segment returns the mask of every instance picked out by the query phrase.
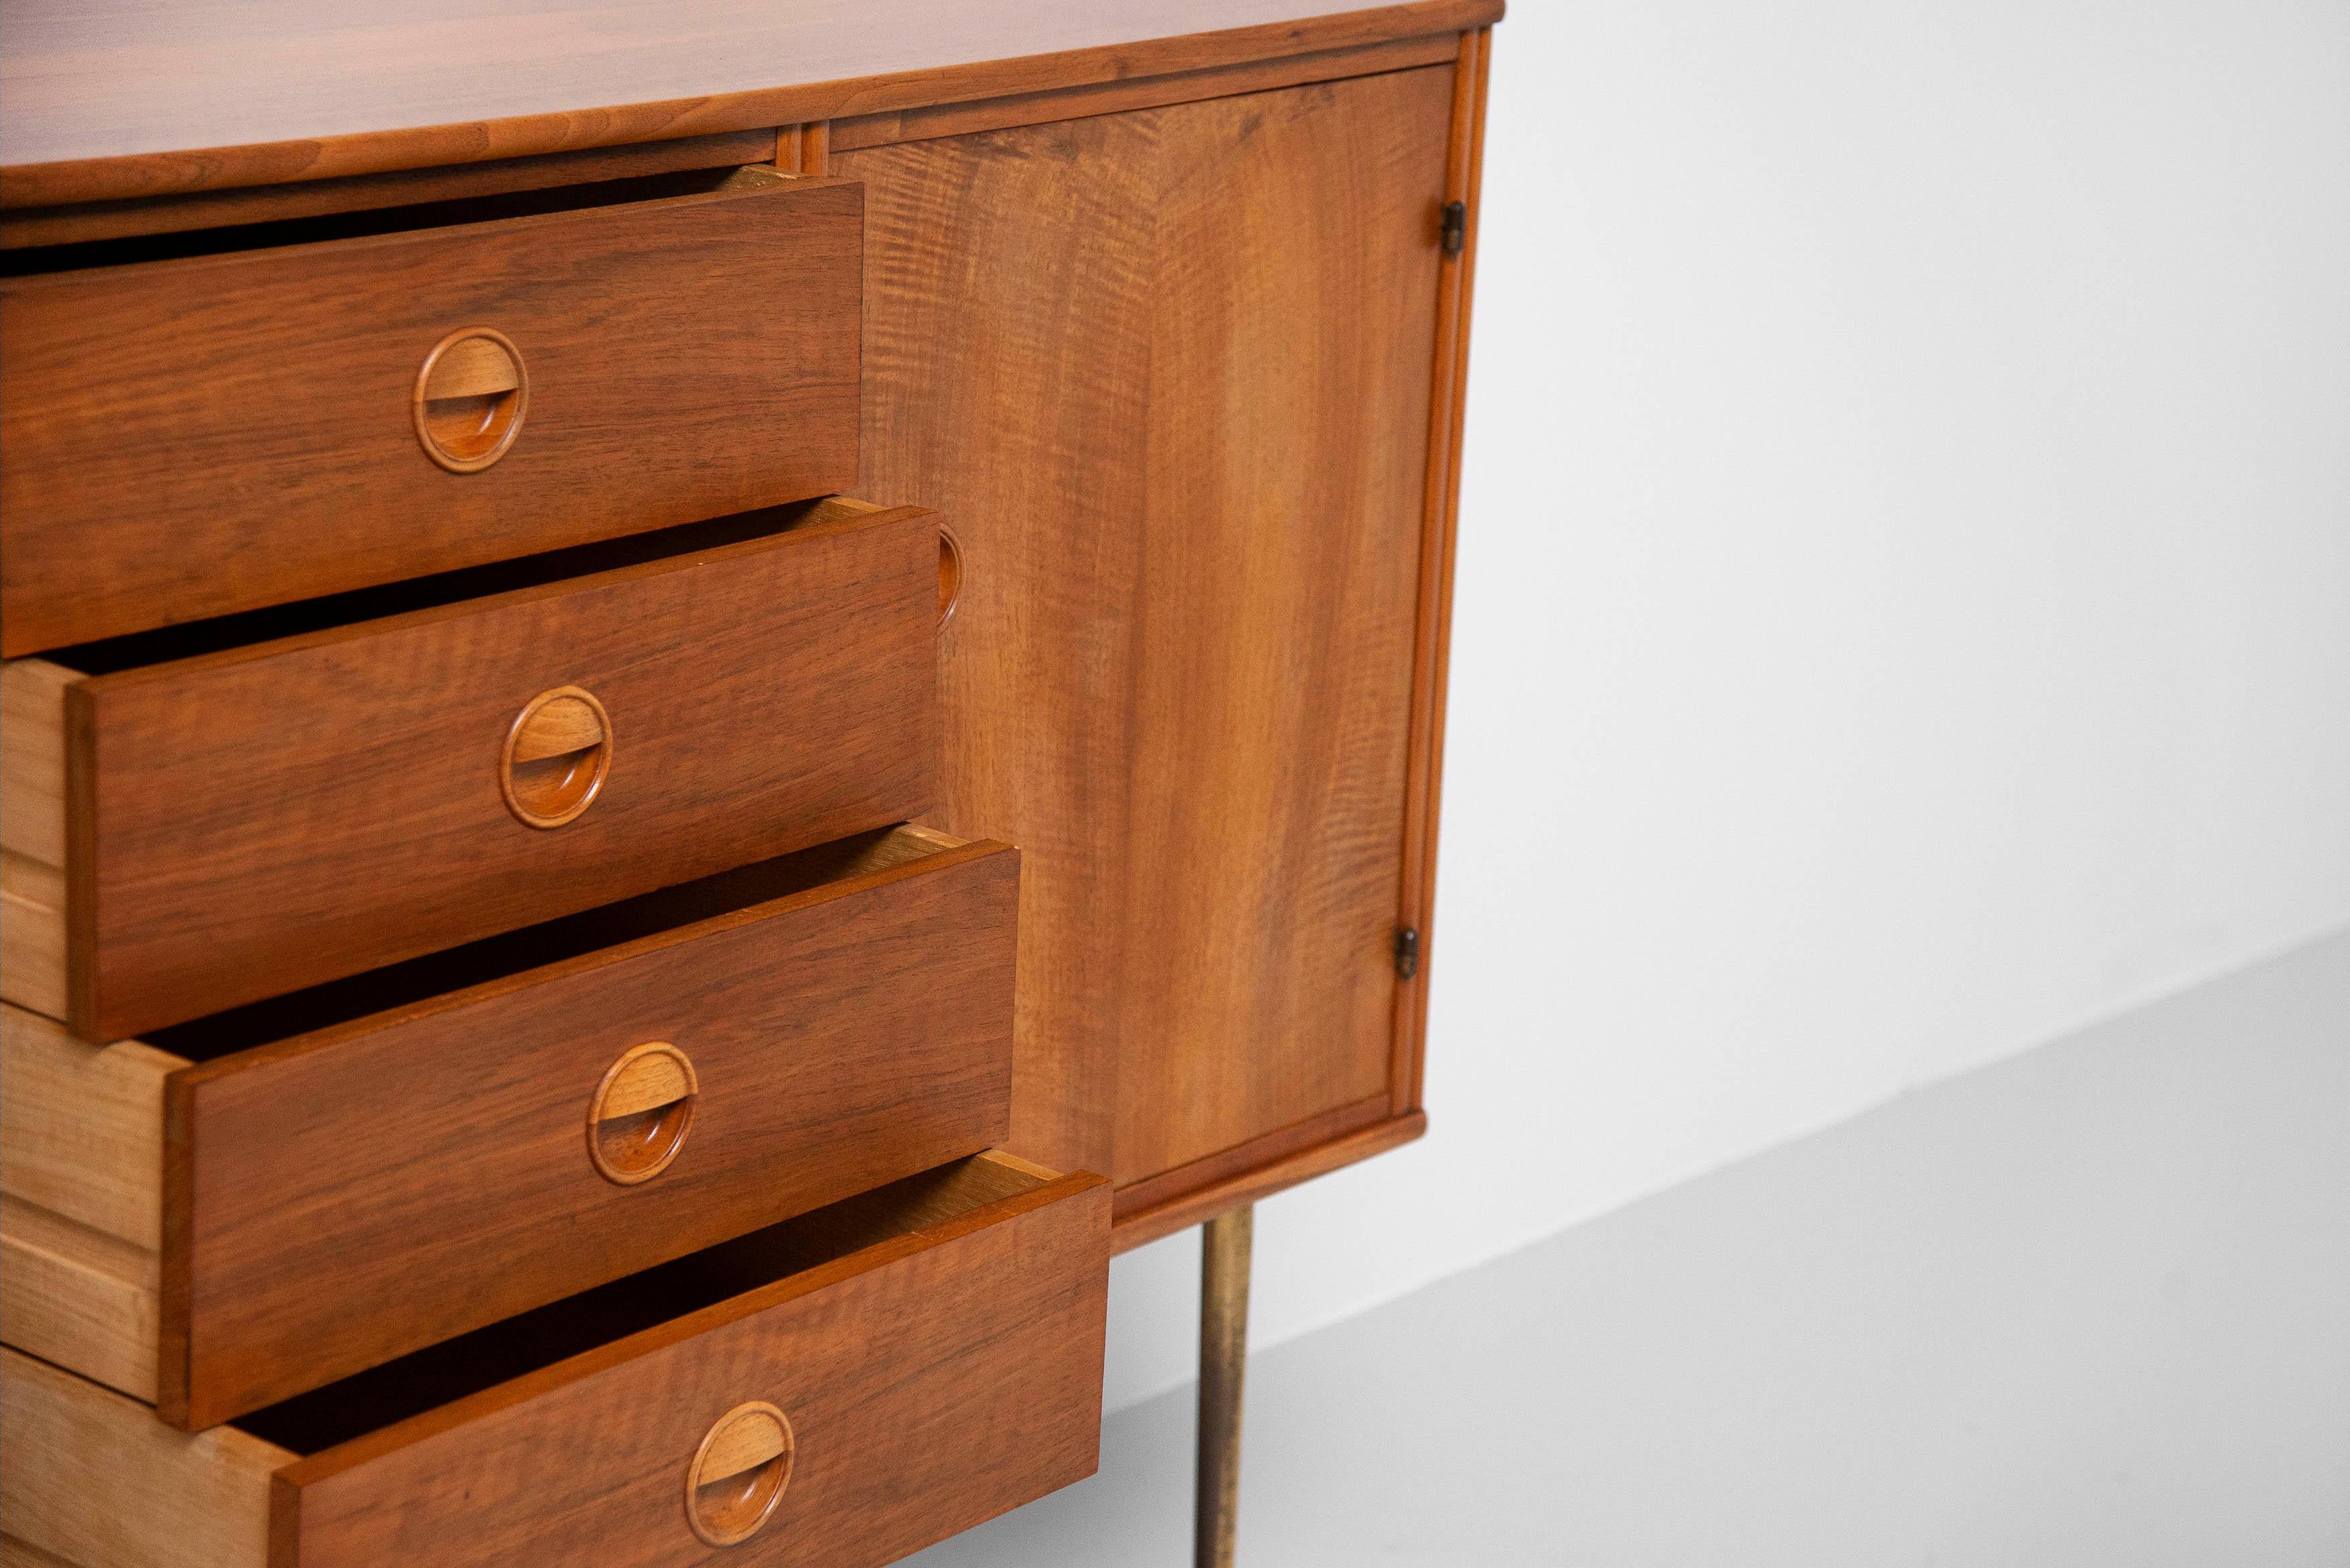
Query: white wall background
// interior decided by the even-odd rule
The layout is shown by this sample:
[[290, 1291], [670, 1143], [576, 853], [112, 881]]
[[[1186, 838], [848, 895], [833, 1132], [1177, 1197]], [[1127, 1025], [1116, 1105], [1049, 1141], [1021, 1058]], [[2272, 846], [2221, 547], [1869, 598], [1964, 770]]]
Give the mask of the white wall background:
[[[2350, 4], [2319, 0], [1521, 0], [1497, 33], [1470, 412], [1424, 1141], [1260, 1207], [1253, 1338], [1274, 1344], [1877, 1102], [2350, 921]], [[1115, 1267], [1108, 1395], [1115, 1408], [1189, 1378], [1196, 1352], [1196, 1231], [1128, 1255]]]

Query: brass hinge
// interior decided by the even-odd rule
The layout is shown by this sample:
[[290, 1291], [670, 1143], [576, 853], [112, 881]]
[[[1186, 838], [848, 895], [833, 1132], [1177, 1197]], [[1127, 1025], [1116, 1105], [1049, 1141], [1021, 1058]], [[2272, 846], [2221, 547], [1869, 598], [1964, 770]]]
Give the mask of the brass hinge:
[[1457, 257], [1464, 252], [1467, 237], [1467, 209], [1465, 202], [1454, 201], [1443, 205], [1440, 222], [1440, 238], [1442, 252], [1449, 257]]
[[1393, 957], [1397, 974], [1400, 979], [1409, 980], [1416, 975], [1419, 965], [1419, 933], [1416, 929], [1406, 927], [1397, 929], [1393, 945]]

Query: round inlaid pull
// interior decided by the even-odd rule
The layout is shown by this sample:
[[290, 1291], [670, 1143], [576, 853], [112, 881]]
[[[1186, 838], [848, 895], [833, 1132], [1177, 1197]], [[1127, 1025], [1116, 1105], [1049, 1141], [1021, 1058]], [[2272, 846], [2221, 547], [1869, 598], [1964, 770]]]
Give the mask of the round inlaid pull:
[[712, 1546], [731, 1546], [747, 1539], [767, 1522], [790, 1480], [795, 1441], [788, 1417], [775, 1405], [755, 1401], [739, 1405], [719, 1419], [703, 1438], [690, 1468], [686, 1482], [686, 1509], [690, 1525], [700, 1539]]
[[475, 473], [498, 461], [512, 445], [522, 426], [528, 401], [528, 379], [519, 350], [504, 335], [485, 327], [471, 327], [451, 334], [432, 348], [419, 372], [412, 393], [412, 412], [417, 434], [427, 454], [442, 468], [457, 473]]
[[937, 628], [941, 635], [957, 607], [963, 575], [963, 557], [959, 539], [951, 528], [941, 521], [939, 530], [939, 601]]
[[691, 1124], [698, 1081], [691, 1061], [677, 1046], [661, 1041], [631, 1047], [607, 1071], [588, 1109], [588, 1139], [590, 1159], [600, 1175], [619, 1185], [635, 1185], [659, 1174], [677, 1158]]
[[518, 820], [536, 828], [556, 828], [578, 817], [594, 800], [608, 771], [612, 744], [609, 717], [600, 701], [582, 688], [567, 686], [544, 692], [527, 703], [507, 732], [500, 763], [500, 783], [506, 804]]

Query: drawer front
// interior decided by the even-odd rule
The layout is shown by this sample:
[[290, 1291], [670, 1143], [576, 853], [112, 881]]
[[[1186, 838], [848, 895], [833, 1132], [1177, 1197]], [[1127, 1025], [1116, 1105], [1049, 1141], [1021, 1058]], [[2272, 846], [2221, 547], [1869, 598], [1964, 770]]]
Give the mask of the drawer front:
[[[920, 815], [928, 804], [935, 720], [936, 518], [912, 508], [886, 512], [837, 505], [825, 522], [699, 554], [273, 643], [79, 680], [66, 689], [68, 956], [71, 1023], [86, 1039], [114, 1039]], [[508, 801], [532, 764], [514, 746], [535, 701], [565, 690], [592, 695], [601, 783], [584, 812], [556, 827], [532, 826]]]
[[956, 846], [429, 1003], [185, 1069], [169, 1081], [159, 1404], [165, 1417], [197, 1429], [517, 1313], [984, 1148], [1007, 1136], [1018, 861], [1015, 850], [985, 844]]
[[[743, 171], [723, 191], [473, 224], [7, 280], [0, 297], [0, 639], [10, 655], [481, 563], [852, 488], [857, 474], [863, 187]], [[523, 399], [510, 446], [487, 467], [459, 472], [433, 459], [420, 431], [426, 360], [446, 338], [475, 328], [498, 335], [517, 361], [474, 367], [460, 348], [430, 390]]]
[[713, 1555], [689, 1516], [689, 1477], [705, 1442], [731, 1412], [763, 1404], [780, 1413], [792, 1433], [788, 1478], [766, 1521], [725, 1560], [765, 1565], [875, 1568], [1093, 1472], [1097, 1463], [1110, 1193], [1099, 1178], [1076, 1175], [861, 1251], [318, 1453], [277, 1473], [273, 1501], [273, 1561], [309, 1568], [396, 1563], [416, 1568], [589, 1562], [609, 1568], [701, 1563]]
[[[17, 1542], [87, 1568], [472, 1568], [580, 1563], [631, 1568], [725, 1563], [876, 1568], [1095, 1471], [1098, 1447], [1111, 1193], [1100, 1177], [1052, 1173], [991, 1152], [887, 1188], [785, 1226], [797, 1234], [761, 1257], [748, 1237], [697, 1277], [691, 1258], [193, 1437], [163, 1427], [146, 1405], [0, 1347], [0, 1417], [10, 1462], [0, 1468], [0, 1507]], [[681, 1290], [698, 1309], [660, 1306]], [[727, 1551], [712, 1542], [755, 1524]]]

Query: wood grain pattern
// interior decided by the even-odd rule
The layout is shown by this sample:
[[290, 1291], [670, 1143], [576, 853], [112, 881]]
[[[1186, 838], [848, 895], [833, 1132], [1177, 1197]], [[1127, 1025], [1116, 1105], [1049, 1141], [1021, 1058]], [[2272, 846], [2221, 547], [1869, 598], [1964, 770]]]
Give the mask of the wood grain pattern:
[[764, 162], [773, 155], [772, 136], [763, 129], [643, 144], [278, 185], [33, 209], [0, 208], [0, 250], [81, 243], [367, 211], [410, 204], [450, 201], [669, 172]]
[[[170, 1160], [185, 1172], [164, 1232], [166, 1308], [185, 1329], [162, 1373], [164, 1418], [200, 1428], [545, 1303], [988, 1147], [1007, 1131], [1018, 854], [982, 843], [921, 854], [590, 955], [185, 1069], [170, 1080]], [[584, 1147], [585, 1115], [607, 1070], [629, 1047], [658, 1039], [690, 1052], [696, 1082], [691, 1132], [671, 1166], [643, 1184], [617, 1186], [598, 1175]]]
[[1109, 1168], [1123, 1185], [1388, 1091], [1393, 974], [1388, 957], [1399, 879], [1443, 162], [1452, 72], [1440, 67], [1181, 106], [834, 154], [832, 170], [868, 187], [866, 493], [934, 506], [953, 521], [966, 559], [961, 607], [941, 641], [941, 826], [1020, 842], [1027, 857], [1013, 1144], [1051, 1162]]
[[873, 1246], [315, 1455], [285, 1469], [276, 1486], [280, 1562], [397, 1562], [430, 1568], [579, 1560], [619, 1568], [702, 1561], [679, 1502], [680, 1478], [714, 1419], [745, 1400], [764, 1399], [788, 1413], [797, 1441], [792, 1480], [744, 1561], [874, 1568], [1092, 1472], [1097, 1463], [1108, 1230], [1108, 1189], [1098, 1178], [1071, 1176]]
[[1180, 180], [1159, 218], [1172, 268], [1154, 315], [1152, 429], [1144, 571], [1151, 591], [1134, 701], [1146, 716], [1131, 760], [1142, 794], [1128, 826], [1128, 902], [1117, 1173], [1121, 1181], [1152, 1175], [1387, 1087], [1412, 622], [1437, 251], [1431, 203], [1442, 174], [1428, 133], [1450, 106], [1451, 72], [1436, 67], [1170, 110], [1169, 167], [1215, 172]]
[[271, 1475], [297, 1456], [230, 1427], [190, 1437], [157, 1422], [150, 1407], [12, 1349], [0, 1348], [0, 1442], [8, 1459], [0, 1468], [0, 1512], [12, 1537], [83, 1568], [260, 1568], [266, 1562]]
[[[902, 819], [925, 808], [933, 742], [936, 522], [921, 513], [827, 503], [803, 526], [732, 545], [342, 628], [88, 679], [67, 688], [76, 847], [68, 871], [74, 1029], [93, 1041], [122, 1036]], [[566, 684], [596, 691], [614, 726], [613, 762], [593, 809], [559, 830], [531, 829], [506, 810], [496, 767], [505, 733], [530, 696]]]
[[[17, 654], [689, 522], [847, 489], [857, 462], [859, 192], [750, 169], [702, 193], [307, 244], [10, 278], [0, 283], [0, 639]], [[476, 326], [505, 333], [529, 358], [529, 417], [512, 451], [481, 472], [445, 472], [420, 446], [408, 400], [428, 353], [447, 333]]]
[[67, 1561], [6, 1535], [0, 1535], [0, 1568], [78, 1568]]
[[1148, 321], [1153, 284], [1157, 166], [1149, 116], [1110, 116], [1006, 133], [847, 152], [833, 160], [842, 175], [868, 182], [864, 483], [931, 501], [955, 527], [963, 564], [955, 618], [939, 639], [941, 826], [987, 820], [1024, 850], [1024, 962], [1018, 986], [1012, 1147], [1066, 1168], [1111, 1169], [1119, 990], [1116, 935], [1123, 921], [1127, 782], [1122, 774], [1139, 561], [1138, 524], [1149, 424]]
[[15, 22], [0, 47], [1, 206], [38, 206], [356, 175], [776, 126], [1228, 66], [1253, 59], [1451, 33], [1498, 20], [1502, 0], [1430, 0], [1333, 12], [1327, 0], [1089, 0], [1073, 5], [937, 7], [920, 0], [879, 0], [846, 9], [816, 0], [698, 0], [686, 21], [676, 8], [606, 4], [550, 9], [534, 0], [512, 0], [464, 13], [419, 14], [394, 23], [277, 5], [214, 5], [142, 12], [131, 26], [106, 5], [54, 9]]

